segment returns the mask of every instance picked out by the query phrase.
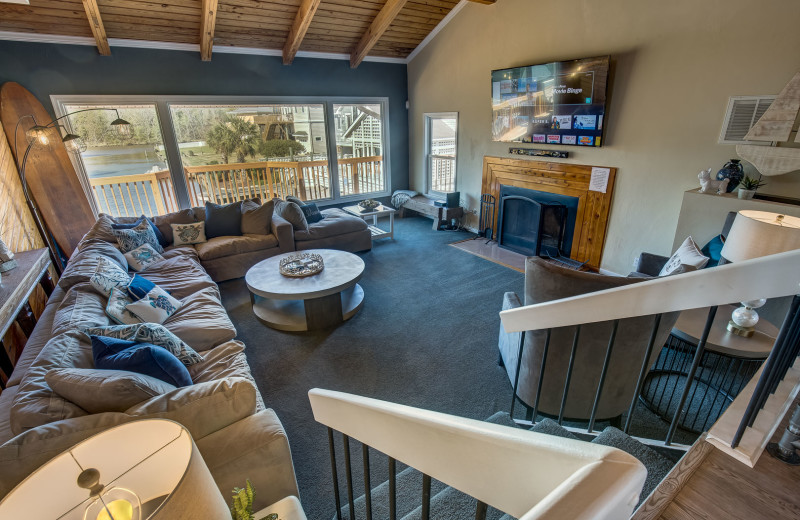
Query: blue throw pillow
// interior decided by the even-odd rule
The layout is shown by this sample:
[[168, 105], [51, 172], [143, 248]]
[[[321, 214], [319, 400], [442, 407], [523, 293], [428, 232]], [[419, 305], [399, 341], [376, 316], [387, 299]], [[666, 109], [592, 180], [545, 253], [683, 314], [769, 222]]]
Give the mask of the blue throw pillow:
[[241, 202], [236, 202], [226, 205], [219, 205], [209, 202], [205, 202], [205, 234], [207, 239], [222, 236], [241, 236]]
[[710, 258], [705, 268], [713, 267], [718, 265], [721, 258], [721, 251], [724, 245], [724, 240], [721, 235], [718, 235], [705, 245], [701, 250], [702, 254]]
[[92, 335], [91, 338], [95, 368], [100, 369], [130, 371], [150, 376], [166, 382], [178, 387], [188, 386], [192, 384], [189, 372], [180, 360], [164, 348], [146, 343], [139, 343], [101, 336]]
[[315, 203], [310, 203], [301, 205], [300, 204], [300, 208], [305, 216], [308, 223], [315, 223], [320, 221], [325, 217], [323, 216]]
[[112, 229], [118, 229], [116, 230], [127, 229], [132, 229], [139, 225], [142, 221], [146, 220], [152, 229], [155, 235], [157, 240], [162, 247], [167, 247], [169, 244], [163, 234], [154, 223], [152, 220], [143, 215], [134, 223], [130, 224], [120, 224], [116, 223], [112, 224]]
[[143, 298], [157, 286], [155, 284], [142, 276], [135, 274], [127, 287], [128, 294], [135, 301], [141, 300]]

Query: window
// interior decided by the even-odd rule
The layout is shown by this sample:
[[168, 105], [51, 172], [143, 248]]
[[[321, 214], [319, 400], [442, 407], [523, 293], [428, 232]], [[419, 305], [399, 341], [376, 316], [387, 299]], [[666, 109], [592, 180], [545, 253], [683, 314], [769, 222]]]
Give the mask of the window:
[[333, 107], [334, 115], [339, 188], [342, 196], [365, 194], [372, 194], [385, 191], [387, 185], [383, 165], [383, 121], [380, 104], [335, 104]]
[[[154, 105], [64, 104], [65, 113], [84, 111], [68, 116], [67, 121], [70, 131], [82, 137], [87, 149], [79, 155], [78, 170], [83, 177], [83, 184], [93, 197], [96, 210], [115, 216], [157, 215], [177, 210], [161, 129]], [[119, 117], [131, 123], [131, 133], [127, 136], [120, 136], [112, 130], [111, 122], [118, 117], [114, 109], [118, 109]], [[109, 110], [92, 110], [105, 108]]]
[[[325, 134], [325, 112], [323, 104], [303, 105], [287, 104], [253, 105], [177, 105], [169, 106], [185, 173], [191, 206], [202, 206], [207, 201], [220, 204], [258, 196], [263, 201], [279, 196], [293, 195], [304, 200], [332, 199]], [[309, 141], [309, 136], [320, 138]]]
[[74, 159], [86, 191], [98, 211], [118, 216], [154, 215], [202, 205], [208, 201], [222, 204], [257, 196], [262, 200], [290, 195], [324, 204], [389, 194], [390, 181], [387, 158], [388, 98], [296, 98], [165, 96], [51, 96], [58, 117], [82, 109], [99, 107], [119, 109], [120, 116], [130, 122], [133, 130], [130, 139], [121, 140], [106, 129], [116, 115], [113, 110], [93, 111], [72, 115], [64, 120], [69, 130], [83, 137], [89, 148]]
[[435, 194], [452, 192], [456, 190], [457, 129], [458, 123], [458, 113], [437, 113], [435, 114], [425, 114], [426, 178], [428, 191]]

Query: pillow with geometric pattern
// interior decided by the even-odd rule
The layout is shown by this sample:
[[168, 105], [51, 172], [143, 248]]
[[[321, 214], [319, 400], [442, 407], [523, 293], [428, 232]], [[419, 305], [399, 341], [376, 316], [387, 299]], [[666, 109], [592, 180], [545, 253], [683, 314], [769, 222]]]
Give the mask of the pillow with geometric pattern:
[[124, 255], [127, 260], [130, 267], [135, 271], [141, 271], [145, 269], [150, 265], [160, 261], [165, 258], [160, 254], [148, 243], [146, 243], [131, 251], [126, 252]]
[[113, 288], [118, 288], [125, 291], [131, 279], [127, 272], [120, 267], [116, 262], [113, 262], [100, 255], [94, 274], [90, 278], [91, 285], [102, 294], [109, 297]]
[[136, 249], [145, 244], [151, 245], [156, 252], [161, 253], [164, 251], [157, 238], [149, 222], [145, 220], [135, 227], [130, 229], [111, 229], [116, 238], [122, 252], [125, 253]]
[[204, 357], [199, 354], [181, 339], [162, 325], [151, 323], [140, 323], [129, 325], [114, 325], [102, 327], [92, 327], [82, 328], [81, 332], [90, 335], [103, 336], [141, 343], [148, 343], [156, 345], [169, 351], [179, 359], [183, 364], [189, 366], [204, 361]]

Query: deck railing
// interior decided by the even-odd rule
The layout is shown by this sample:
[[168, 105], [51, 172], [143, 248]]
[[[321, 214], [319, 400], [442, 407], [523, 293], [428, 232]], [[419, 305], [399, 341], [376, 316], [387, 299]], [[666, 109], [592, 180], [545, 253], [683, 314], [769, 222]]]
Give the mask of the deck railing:
[[[192, 207], [203, 206], [206, 201], [221, 204], [257, 197], [264, 201], [277, 197], [285, 198], [288, 194], [307, 201], [327, 199], [333, 197], [328, 160], [306, 161], [277, 161], [184, 167], [184, 175]], [[169, 170], [143, 174], [89, 179], [92, 189], [101, 211], [117, 216], [157, 215], [179, 210]], [[367, 157], [339, 159], [340, 194], [344, 196], [382, 191], [386, 187], [382, 167], [382, 156]]]
[[447, 156], [438, 156], [430, 155], [431, 186], [431, 190], [436, 192], [447, 193], [451, 192], [455, 190], [455, 158]]

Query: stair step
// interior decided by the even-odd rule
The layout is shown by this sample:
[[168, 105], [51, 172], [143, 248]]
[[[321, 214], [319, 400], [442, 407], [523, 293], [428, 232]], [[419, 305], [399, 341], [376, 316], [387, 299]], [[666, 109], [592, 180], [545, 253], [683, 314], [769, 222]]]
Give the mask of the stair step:
[[[396, 474], [396, 500], [397, 518], [402, 518], [420, 506], [422, 494], [422, 474], [413, 468], [409, 467]], [[389, 519], [389, 481], [387, 480], [372, 489], [372, 516], [376, 519]], [[362, 495], [354, 500], [355, 519], [366, 519], [366, 497]], [[435, 495], [442, 491], [447, 486], [432, 478], [431, 485], [431, 494]], [[349, 520], [349, 506], [345, 497], [342, 506], [342, 520]], [[343, 497], [345, 496], [345, 490], [341, 490]]]
[[[474, 518], [477, 504], [476, 499], [451, 487], [447, 487], [432, 497], [431, 502], [430, 518], [438, 520], [461, 520]], [[505, 515], [499, 510], [489, 507], [487, 511], [486, 520], [500, 520], [501, 517], [506, 516], [511, 520], [512, 517]], [[422, 510], [421, 505], [402, 518], [402, 520], [420, 520]]]

